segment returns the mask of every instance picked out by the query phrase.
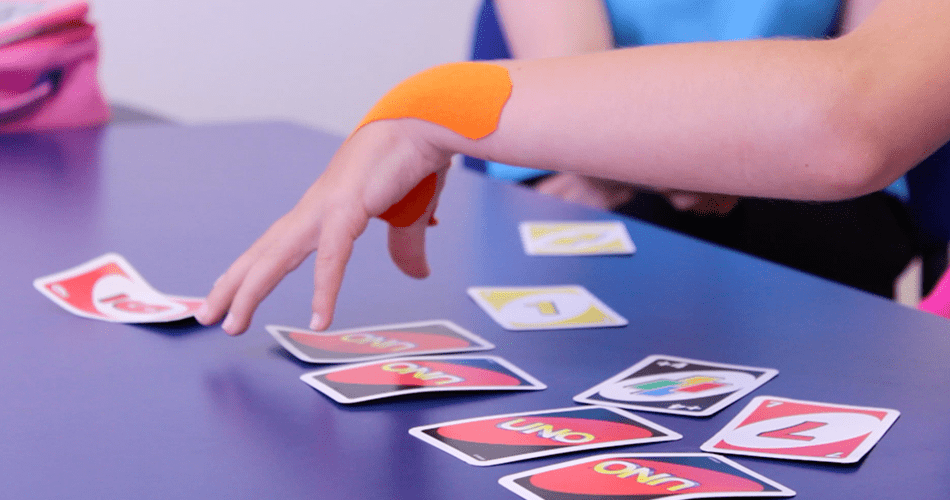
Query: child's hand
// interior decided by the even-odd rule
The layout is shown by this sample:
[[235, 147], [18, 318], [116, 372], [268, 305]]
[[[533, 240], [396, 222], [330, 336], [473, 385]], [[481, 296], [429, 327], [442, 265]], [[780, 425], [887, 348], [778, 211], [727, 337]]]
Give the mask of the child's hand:
[[314, 274], [313, 318], [310, 327], [319, 330], [327, 328], [332, 320], [335, 303], [355, 239], [363, 233], [370, 218], [380, 215], [401, 199], [427, 175], [438, 173], [438, 187], [423, 216], [406, 228], [390, 227], [389, 244], [391, 256], [398, 267], [410, 276], [421, 278], [428, 275], [424, 246], [425, 230], [435, 209], [451, 156], [437, 150], [429, 143], [419, 139], [418, 129], [428, 125], [414, 120], [387, 120], [366, 125], [348, 139], [335, 154], [325, 171], [306, 192], [293, 209], [275, 222], [218, 280], [207, 297], [206, 306], [195, 317], [204, 325], [212, 324], [225, 317], [222, 328], [233, 336], [246, 330], [257, 307], [284, 276], [297, 267], [313, 252], [317, 252]]

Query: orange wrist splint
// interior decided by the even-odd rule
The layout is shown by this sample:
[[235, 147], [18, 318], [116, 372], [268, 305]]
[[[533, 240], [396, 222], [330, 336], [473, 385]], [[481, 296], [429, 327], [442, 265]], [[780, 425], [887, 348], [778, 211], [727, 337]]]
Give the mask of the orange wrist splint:
[[[502, 111], [513, 89], [507, 68], [489, 63], [463, 62], [443, 65], [419, 73], [400, 83], [384, 96], [370, 111], [356, 129], [374, 121], [401, 118], [416, 118], [442, 126], [472, 140], [480, 139], [496, 131]], [[437, 185], [437, 174], [430, 174], [398, 202], [378, 217], [397, 227], [407, 227], [419, 219], [424, 213], [436, 191]]]

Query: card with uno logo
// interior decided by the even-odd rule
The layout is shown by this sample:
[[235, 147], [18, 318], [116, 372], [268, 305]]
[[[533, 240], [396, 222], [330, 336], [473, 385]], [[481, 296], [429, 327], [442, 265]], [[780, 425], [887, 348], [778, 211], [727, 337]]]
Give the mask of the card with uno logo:
[[517, 391], [546, 389], [544, 384], [504, 359], [493, 356], [455, 356], [406, 357], [337, 367], [306, 373], [300, 379], [337, 402], [347, 404], [418, 393], [457, 391]]
[[772, 458], [839, 463], [855, 463], [865, 456], [887, 431], [900, 415], [897, 410], [793, 400], [779, 397], [761, 396], [755, 398], [723, 429], [701, 446], [704, 451]]
[[702, 361], [663, 355], [651, 355], [640, 362], [592, 388], [576, 396], [574, 400], [581, 403], [615, 406], [637, 410], [693, 416], [709, 416], [724, 408], [752, 391], [778, 374], [777, 370]]
[[472, 465], [488, 466], [577, 451], [677, 440], [683, 438], [680, 434], [625, 411], [608, 407], [586, 406], [482, 417], [411, 428], [410, 434]]
[[520, 223], [519, 228], [525, 254], [536, 256], [615, 255], [631, 255], [636, 250], [625, 225], [617, 221], [550, 222], [534, 221]]
[[166, 295], [152, 288], [144, 279], [121, 255], [109, 253], [70, 269], [34, 280], [34, 287], [53, 302], [70, 312], [83, 317], [121, 323], [148, 323], [176, 321], [193, 316], [204, 301], [200, 298], [185, 297]]
[[469, 296], [498, 323], [507, 330], [528, 330], [573, 329], [626, 326], [628, 322], [624, 317], [614, 311], [583, 287], [575, 285], [531, 287], [469, 287], [468, 292]]
[[679, 500], [703, 498], [758, 498], [791, 497], [795, 495], [794, 491], [722, 456], [702, 453], [644, 453], [640, 454], [610, 454], [584, 458], [505, 476], [498, 481], [502, 485], [527, 500], [652, 500], [656, 499]]
[[348, 363], [410, 355], [424, 355], [488, 350], [494, 348], [492, 344], [451, 322], [442, 320], [367, 327], [363, 328], [320, 332], [283, 326], [267, 325], [266, 330], [287, 350], [302, 361], [313, 363]]

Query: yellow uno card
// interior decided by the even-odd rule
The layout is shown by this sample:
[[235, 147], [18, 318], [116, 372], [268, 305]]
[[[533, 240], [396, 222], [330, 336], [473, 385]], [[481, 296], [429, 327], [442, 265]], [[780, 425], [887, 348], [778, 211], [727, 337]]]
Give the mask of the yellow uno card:
[[518, 287], [471, 287], [467, 290], [470, 297], [506, 330], [530, 330], [573, 329], [626, 326], [628, 322], [624, 317], [614, 311], [583, 287], [575, 285]]
[[632, 255], [636, 250], [625, 225], [619, 221], [527, 221], [520, 224], [519, 228], [525, 254], [536, 256], [620, 255]]

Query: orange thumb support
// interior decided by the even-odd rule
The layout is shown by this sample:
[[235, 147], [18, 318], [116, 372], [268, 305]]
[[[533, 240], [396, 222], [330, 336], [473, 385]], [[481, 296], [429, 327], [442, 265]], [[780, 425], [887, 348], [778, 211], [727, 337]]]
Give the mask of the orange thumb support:
[[[374, 106], [358, 126], [356, 130], [369, 123], [379, 120], [402, 118], [416, 118], [442, 126], [472, 140], [480, 139], [496, 131], [502, 110], [512, 92], [512, 84], [507, 69], [496, 64], [473, 62], [462, 62], [438, 66], [417, 74], [397, 85]], [[397, 228], [409, 226], [424, 214], [437, 188], [437, 177], [432, 173], [410, 191], [405, 197], [379, 216]]]

